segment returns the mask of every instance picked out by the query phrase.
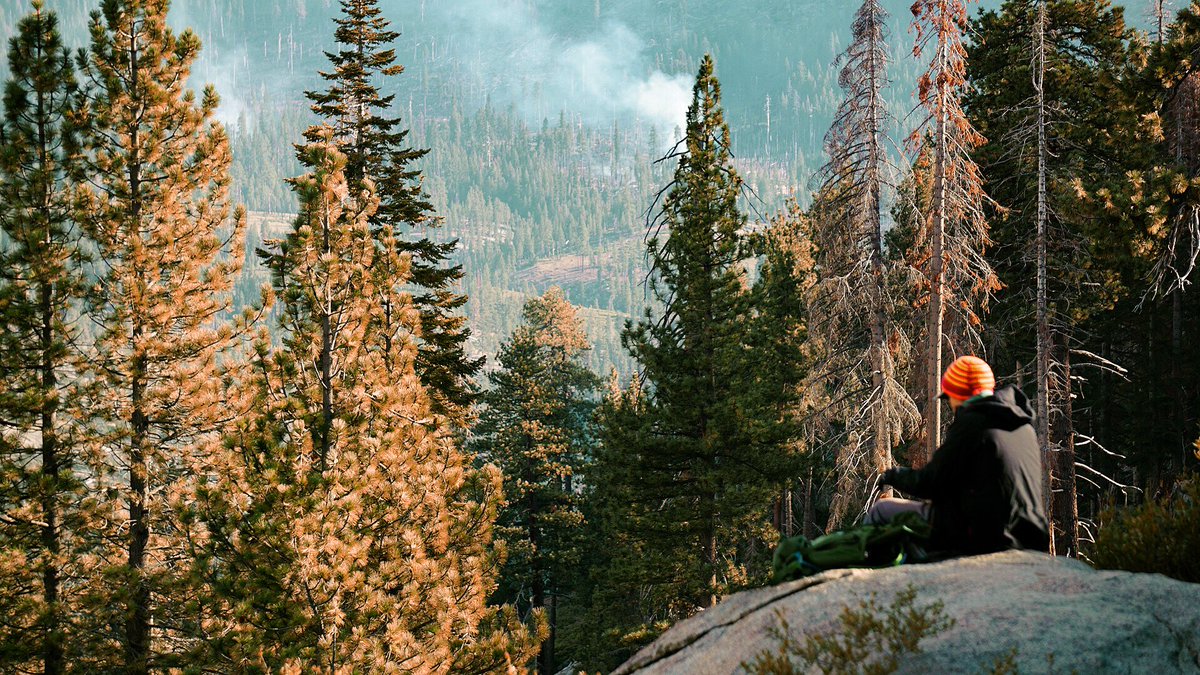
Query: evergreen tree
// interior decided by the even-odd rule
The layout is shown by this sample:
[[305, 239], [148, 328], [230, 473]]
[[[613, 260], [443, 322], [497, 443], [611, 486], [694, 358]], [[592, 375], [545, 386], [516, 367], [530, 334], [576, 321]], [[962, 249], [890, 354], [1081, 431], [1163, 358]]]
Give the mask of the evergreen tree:
[[[1159, 400], [1149, 404], [1159, 406], [1146, 432], [1149, 436], [1135, 432], [1137, 438], [1152, 438], [1164, 451], [1153, 461], [1151, 473], [1167, 478], [1187, 468], [1197, 423], [1196, 404], [1200, 397], [1194, 385], [1198, 375], [1188, 352], [1189, 337], [1197, 331], [1197, 304], [1193, 286], [1200, 253], [1200, 75], [1190, 66], [1200, 45], [1200, 8], [1194, 3], [1178, 14], [1165, 39], [1161, 33], [1150, 51], [1140, 79], [1138, 112], [1157, 111], [1146, 118], [1157, 121], [1161, 129], [1144, 129], [1162, 140], [1142, 155], [1133, 176], [1153, 186], [1143, 194], [1152, 198], [1135, 204], [1135, 211], [1146, 214], [1145, 233], [1150, 243], [1151, 283], [1143, 290], [1137, 309], [1166, 315], [1157, 324], [1169, 329], [1169, 340], [1161, 347], [1148, 346], [1148, 363], [1152, 374], [1148, 392], [1161, 391]], [[1143, 191], [1134, 184], [1119, 192], [1133, 195]], [[1153, 359], [1155, 352], [1167, 358]]]
[[230, 155], [225, 131], [212, 119], [219, 101], [211, 86], [198, 99], [184, 87], [201, 44], [191, 31], [175, 34], [167, 25], [168, 0], [105, 0], [91, 19], [91, 48], [78, 59], [84, 86], [78, 108], [90, 187], [80, 195], [78, 217], [94, 245], [99, 274], [86, 312], [97, 329], [87, 374], [97, 385], [98, 393], [84, 402], [102, 434], [90, 450], [90, 461], [98, 466], [95, 493], [105, 499], [105, 522], [95, 530], [105, 543], [99, 557], [105, 569], [90, 590], [96, 603], [88, 611], [108, 632], [102, 635], [112, 652], [98, 650], [94, 656], [107, 667], [120, 662], [127, 673], [144, 673], [179, 663], [170, 658], [191, 646], [185, 635], [192, 594], [180, 589], [178, 521], [170, 505], [192, 458], [191, 450], [224, 422], [225, 411], [215, 404], [219, 387], [218, 356], [232, 341], [232, 327], [218, 324], [231, 310], [230, 289], [242, 259], [243, 213], [231, 213], [228, 196]]
[[[302, 146], [299, 157], [310, 172], [292, 182], [302, 205], [293, 230], [264, 253], [272, 273], [287, 336], [275, 354], [261, 341], [253, 370], [230, 395], [239, 421], [208, 454], [212, 462], [194, 487], [198, 568], [210, 589], [205, 641], [211, 667], [230, 672], [488, 672], [532, 659], [535, 642], [510, 608], [488, 608], [499, 554], [492, 546], [492, 527], [500, 502], [500, 475], [494, 468], [474, 469], [455, 445], [447, 418], [435, 412], [416, 373], [419, 314], [408, 295], [398, 290], [408, 269], [408, 256], [399, 254], [389, 226], [373, 227], [369, 221], [379, 203], [370, 180], [347, 182], [347, 158], [338, 150], [332, 128], [309, 134], [322, 140]], [[402, 276], [379, 280], [380, 265]], [[379, 319], [390, 310], [403, 322], [389, 324]]]
[[[1102, 171], [1088, 171], [1075, 187], [1088, 242], [1089, 266], [1100, 281], [1089, 286], [1089, 298], [1101, 301], [1076, 331], [1091, 338], [1088, 350], [1107, 360], [1091, 379], [1080, 381], [1084, 398], [1102, 397], [1106, 404], [1080, 408], [1076, 419], [1082, 433], [1101, 439], [1116, 457], [1088, 442], [1081, 445], [1079, 460], [1116, 481], [1098, 480], [1102, 489], [1084, 489], [1083, 499], [1094, 504], [1111, 498], [1109, 490], [1123, 490], [1128, 482], [1150, 495], [1172, 492], [1179, 475], [1195, 464], [1189, 437], [1195, 436], [1200, 392], [1193, 354], [1200, 312], [1191, 289], [1200, 239], [1200, 187], [1195, 74], [1190, 65], [1200, 47], [1200, 14], [1194, 4], [1180, 12], [1160, 40], [1149, 41], [1132, 32], [1124, 67], [1115, 71], [1120, 78], [1110, 86], [1100, 119], [1109, 130], [1095, 141], [1103, 148], [1109, 138], [1115, 151]], [[1080, 479], [1098, 477], [1085, 468]]]
[[8, 63], [11, 74], [3, 92], [4, 114], [0, 138], [0, 227], [5, 241], [0, 258], [0, 408], [0, 612], [0, 669], [13, 672], [65, 673], [80, 641], [77, 584], [84, 549], [78, 536], [86, 513], [78, 447], [81, 412], [75, 408], [76, 393], [83, 385], [78, 378], [80, 330], [75, 320], [84, 290], [81, 245], [69, 210], [76, 162], [68, 117], [76, 86], [73, 69], [59, 33], [56, 13], [45, 11], [41, 0], [34, 0], [32, 12], [17, 24], [17, 33], [9, 42]]
[[679, 545], [673, 539], [678, 533], [669, 520], [652, 523], [642, 502], [649, 499], [640, 480], [641, 463], [628, 450], [634, 448], [640, 454], [646, 438], [652, 431], [646, 389], [636, 372], [624, 388], [614, 369], [607, 379], [604, 396], [595, 414], [598, 437], [596, 460], [588, 473], [584, 509], [588, 537], [584, 544], [586, 573], [575, 590], [585, 610], [562, 627], [564, 647], [589, 670], [611, 671], [677, 621], [697, 611], [697, 607], [680, 598], [678, 586], [693, 570], [694, 551], [686, 558], [672, 557]]
[[500, 582], [501, 597], [523, 609], [546, 610], [551, 635], [542, 645], [537, 664], [539, 673], [556, 673], [555, 642], [557, 605], [581, 560], [582, 513], [580, 475], [590, 444], [591, 394], [598, 384], [597, 377], [580, 362], [590, 346], [576, 313], [558, 288], [552, 288], [543, 295], [525, 302], [522, 323], [503, 345], [497, 358], [499, 369], [488, 375], [492, 388], [481, 397], [485, 406], [473, 431], [479, 457], [495, 463], [503, 473], [506, 504], [497, 522], [497, 535], [507, 546], [508, 556]]
[[772, 503], [794, 469], [777, 436], [759, 427], [769, 411], [776, 424], [782, 416], [779, 406], [746, 407], [758, 368], [748, 365], [765, 355], [747, 350], [746, 324], [750, 313], [743, 260], [746, 253], [738, 233], [746, 223], [736, 204], [742, 183], [730, 162], [730, 135], [724, 120], [712, 59], [707, 56], [701, 62], [674, 179], [652, 224], [648, 248], [652, 267], [651, 288], [663, 309], [626, 329], [622, 339], [643, 369], [646, 393], [619, 397], [604, 411], [603, 448], [596, 471], [597, 498], [610, 512], [605, 514], [612, 554], [593, 602], [598, 607], [612, 600], [620, 609], [607, 617], [602, 634], [617, 654], [651, 637], [671, 622], [713, 605], [719, 596], [746, 583], [758, 571], [748, 566], [740, 551], [772, 540], [769, 513]]
[[833, 403], [825, 412], [835, 417], [842, 436], [836, 462], [839, 478], [829, 526], [835, 529], [850, 504], [858, 500], [865, 482], [893, 465], [892, 447], [916, 426], [920, 414], [897, 377], [897, 360], [907, 359], [910, 340], [890, 317], [897, 303], [888, 285], [892, 275], [884, 254], [882, 200], [889, 169], [886, 132], [889, 118], [882, 98], [887, 81], [886, 14], [877, 0], [865, 0], [852, 25], [853, 41], [843, 56], [839, 81], [847, 94], [825, 139], [829, 162], [823, 169], [824, 181], [814, 211], [822, 226], [818, 228], [818, 259], [823, 274], [815, 303], [823, 345], [829, 348], [815, 379], [829, 388]]
[[[420, 290], [412, 297], [421, 314], [418, 371], [437, 407], [460, 423], [465, 418], [475, 393], [473, 378], [479, 371], [484, 359], [468, 357], [464, 348], [471, 335], [464, 318], [457, 314], [468, 299], [454, 289], [464, 275], [460, 266], [447, 264], [457, 245], [457, 240], [441, 243], [418, 233], [441, 224], [423, 189], [421, 172], [414, 166], [428, 151], [406, 147], [407, 129], [402, 128], [402, 120], [391, 113], [395, 94], [383, 94], [380, 86], [403, 73], [391, 45], [399, 35], [382, 15], [377, 0], [340, 0], [342, 17], [335, 19], [338, 51], [325, 54], [334, 69], [320, 73], [329, 86], [325, 91], [306, 92], [314, 111], [334, 129], [337, 146], [347, 157], [346, 173], [348, 181], [372, 180], [381, 203], [370, 219], [379, 246], [385, 244], [382, 232], [395, 232], [390, 244], [412, 257], [411, 269], [405, 277]], [[396, 310], [383, 312], [380, 321], [401, 322]], [[380, 279], [397, 278], [397, 271], [379, 268]], [[318, 141], [316, 126], [306, 134], [310, 142]], [[379, 330], [390, 335], [397, 327], [389, 324]]]

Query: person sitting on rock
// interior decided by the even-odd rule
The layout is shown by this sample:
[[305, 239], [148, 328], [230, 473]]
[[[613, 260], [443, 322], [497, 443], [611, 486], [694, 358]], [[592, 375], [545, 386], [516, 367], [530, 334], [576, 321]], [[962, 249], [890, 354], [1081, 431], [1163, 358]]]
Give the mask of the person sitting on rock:
[[990, 365], [976, 356], [961, 356], [950, 365], [941, 379], [942, 399], [948, 399], [955, 416], [941, 445], [922, 469], [894, 468], [883, 473], [881, 481], [923, 501], [887, 498], [877, 500], [868, 512], [866, 523], [885, 523], [901, 512], [915, 511], [930, 521], [933, 530], [927, 548], [946, 554], [979, 554], [1014, 548], [1048, 551], [1047, 520], [1042, 500], [1043, 475], [1040, 448], [1032, 423], [1034, 414], [1024, 393], [1010, 385], [995, 389], [995, 379]]

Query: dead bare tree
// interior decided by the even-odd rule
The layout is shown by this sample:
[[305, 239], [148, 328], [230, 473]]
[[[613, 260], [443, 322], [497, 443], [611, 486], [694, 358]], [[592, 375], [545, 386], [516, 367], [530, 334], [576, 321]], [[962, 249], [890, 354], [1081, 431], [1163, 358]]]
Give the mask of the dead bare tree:
[[1075, 439], [1072, 420], [1069, 331], [1055, 324], [1049, 297], [1049, 232], [1047, 106], [1045, 93], [1047, 12], [1045, 0], [1036, 0], [1036, 11], [1033, 29], [1031, 70], [1033, 79], [1037, 157], [1036, 235], [1035, 239], [1037, 278], [1036, 294], [1037, 354], [1036, 426], [1043, 453], [1045, 503], [1051, 516], [1051, 553], [1072, 554], [1078, 550], [1078, 520], [1074, 460]]
[[1170, 0], [1149, 0], [1148, 15], [1155, 30], [1154, 36], [1156, 42], [1160, 47], [1165, 41], [1165, 36], [1166, 30], [1170, 22], [1171, 4]]
[[897, 377], [897, 360], [906, 360], [910, 351], [909, 338], [890, 318], [896, 303], [887, 283], [890, 273], [884, 255], [882, 221], [883, 192], [895, 170], [888, 158], [886, 127], [891, 122], [881, 95], [888, 84], [886, 14], [878, 0], [865, 0], [853, 19], [851, 44], [840, 57], [839, 84], [846, 93], [824, 142], [829, 160], [822, 170], [817, 213], [823, 224], [817, 229], [818, 261], [823, 273], [815, 294], [813, 327], [828, 350], [823, 366], [812, 374], [813, 379], [829, 389], [833, 404], [824, 413], [836, 419], [839, 438], [836, 463], [838, 477], [829, 519], [831, 530], [840, 523], [856, 496], [875, 485], [866, 478], [893, 466], [892, 447], [920, 421], [916, 406]]

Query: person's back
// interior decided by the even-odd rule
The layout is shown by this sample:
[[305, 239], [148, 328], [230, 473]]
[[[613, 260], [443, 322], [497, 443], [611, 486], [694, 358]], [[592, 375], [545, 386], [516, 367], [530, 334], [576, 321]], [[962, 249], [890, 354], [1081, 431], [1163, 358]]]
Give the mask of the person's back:
[[[942, 485], [931, 495], [933, 534], [930, 544], [932, 548], [978, 553], [1014, 548], [1046, 550], [1048, 546], [1045, 511], [1042, 505], [1042, 467], [1039, 447], [1027, 398], [1018, 390], [1008, 385], [990, 395], [970, 401], [960, 407], [938, 454], [944, 455], [949, 469], [942, 478]], [[905, 486], [893, 483], [902, 490]]]
[[926, 466], [917, 470], [898, 468], [886, 471], [881, 481], [927, 502], [892, 499], [879, 500], [868, 515], [869, 521], [886, 521], [897, 513], [910, 509], [930, 519], [933, 529], [929, 548], [942, 551], [975, 554], [1018, 547], [1046, 551], [1049, 545], [1041, 485], [1043, 477], [1040, 447], [1032, 424], [1034, 415], [1024, 394], [1010, 385], [993, 391], [995, 381], [989, 366], [977, 357], [965, 356], [954, 361], [942, 379], [943, 398], [949, 399], [956, 414], [944, 441]]

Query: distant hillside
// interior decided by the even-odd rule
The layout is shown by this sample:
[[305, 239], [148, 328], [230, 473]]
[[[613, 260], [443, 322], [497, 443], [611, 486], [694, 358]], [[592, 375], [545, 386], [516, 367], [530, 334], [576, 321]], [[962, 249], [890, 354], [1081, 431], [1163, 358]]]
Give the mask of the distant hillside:
[[[740, 169], [750, 185], [744, 202], [754, 221], [769, 215], [790, 196], [806, 201], [813, 173], [823, 163], [822, 139], [841, 96], [833, 61], [845, 44], [856, 3], [821, 0], [744, 0], [740, 2], [700, 2], [696, 0], [383, 0], [382, 7], [401, 34], [395, 48], [407, 71], [393, 82], [397, 108], [412, 130], [411, 143], [432, 150], [423, 164], [426, 188], [445, 222], [439, 237], [460, 239], [476, 350], [490, 354], [515, 323], [522, 297], [556, 283], [572, 301], [605, 317], [595, 333], [594, 367], [629, 369], [617, 336], [624, 318], [639, 315], [646, 300], [642, 270], [644, 214], [672, 167], [652, 164], [670, 144], [688, 102], [694, 69], [705, 51], [715, 55]], [[192, 78], [196, 86], [211, 82], [222, 96], [221, 118], [233, 129], [236, 195], [252, 211], [290, 213], [295, 203], [283, 180], [300, 171], [290, 148], [311, 121], [302, 92], [318, 86], [339, 5], [333, 0], [174, 0], [171, 21], [197, 31], [205, 50]], [[890, 106], [899, 123], [891, 133], [899, 144], [907, 131], [918, 64], [911, 57], [908, 0], [886, 0], [893, 17]], [[60, 12], [69, 39], [81, 46], [93, 0], [48, 0], [47, 6]], [[0, 35], [9, 36], [28, 3], [0, 3]], [[251, 268], [244, 290], [264, 275]]]

